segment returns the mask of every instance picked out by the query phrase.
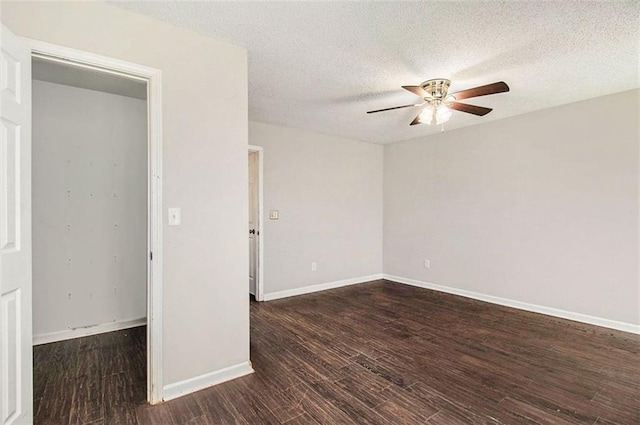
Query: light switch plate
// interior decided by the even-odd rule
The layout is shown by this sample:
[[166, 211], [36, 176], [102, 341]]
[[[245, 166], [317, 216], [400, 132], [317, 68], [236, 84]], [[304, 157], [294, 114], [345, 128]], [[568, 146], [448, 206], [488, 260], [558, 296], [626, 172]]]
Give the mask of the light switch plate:
[[168, 225], [171, 226], [176, 226], [181, 225], [181, 212], [180, 208], [169, 208], [168, 211]]
[[279, 216], [279, 211], [277, 210], [270, 210], [269, 213], [269, 219], [272, 220], [278, 220]]

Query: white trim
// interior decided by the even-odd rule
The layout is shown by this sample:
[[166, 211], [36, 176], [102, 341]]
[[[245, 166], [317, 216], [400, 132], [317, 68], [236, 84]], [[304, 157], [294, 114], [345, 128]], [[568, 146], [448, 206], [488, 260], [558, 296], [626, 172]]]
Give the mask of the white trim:
[[256, 152], [258, 156], [258, 234], [258, 268], [257, 275], [256, 292], [255, 296], [257, 301], [264, 301], [264, 236], [264, 224], [263, 219], [264, 203], [263, 164], [264, 148], [260, 146], [249, 145], [247, 149], [251, 152]]
[[432, 290], [461, 296], [499, 305], [542, 314], [608, 328], [636, 334], [640, 334], [640, 325], [636, 325], [583, 314], [518, 301], [469, 291], [422, 281], [392, 275], [384, 274], [384, 279], [395, 282]]
[[62, 46], [31, 39], [22, 38], [30, 47], [34, 56], [134, 79], [146, 81], [148, 93], [148, 156], [149, 160], [148, 175], [148, 252], [153, 252], [153, 262], [148, 258], [147, 267], [147, 400], [154, 404], [162, 401], [162, 302], [163, 287], [162, 264], [163, 260], [162, 241], [163, 210], [162, 203], [162, 90], [161, 71], [156, 69]]
[[235, 365], [212, 372], [167, 385], [163, 388], [164, 401], [174, 399], [203, 389], [215, 385], [244, 376], [254, 372], [250, 362], [246, 362]]
[[82, 68], [94, 69], [111, 74], [146, 81], [150, 75], [155, 74], [158, 70], [144, 66], [112, 58], [70, 48], [63, 46], [28, 38], [22, 38], [31, 48], [33, 56], [61, 63], [68, 64]]
[[162, 372], [163, 328], [162, 320], [163, 316], [163, 205], [163, 176], [162, 172], [163, 156], [162, 121], [162, 87], [161, 72], [157, 71], [152, 74], [148, 74], [148, 99], [149, 175], [149, 218], [148, 223], [149, 231], [148, 252], [153, 253], [153, 260], [148, 260], [147, 303], [147, 315], [150, 319], [148, 328], [147, 341], [148, 374], [147, 379], [147, 397], [149, 402], [153, 404], [159, 403], [163, 398], [162, 390], [163, 386]]
[[84, 327], [69, 329], [45, 334], [35, 335], [33, 337], [33, 346], [38, 345], [61, 341], [109, 332], [127, 329], [144, 325], [148, 322], [145, 317], [141, 318], [115, 322], [112, 322]]
[[266, 294], [264, 296], [264, 301], [269, 301], [284, 298], [300, 295], [316, 292], [352, 285], [362, 283], [383, 279], [383, 274], [375, 274], [373, 275], [360, 277], [325, 283], [308, 286]]

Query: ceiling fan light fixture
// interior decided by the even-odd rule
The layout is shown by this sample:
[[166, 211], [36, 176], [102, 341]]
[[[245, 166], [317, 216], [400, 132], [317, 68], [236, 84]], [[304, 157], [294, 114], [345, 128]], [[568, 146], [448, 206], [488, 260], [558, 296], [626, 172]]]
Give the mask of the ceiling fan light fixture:
[[437, 107], [435, 115], [436, 123], [438, 125], [442, 124], [446, 122], [450, 119], [452, 115], [452, 111], [451, 110], [445, 103], [442, 103]]
[[429, 104], [430, 105], [425, 106], [419, 116], [420, 123], [428, 124], [430, 125], [433, 119], [434, 113], [435, 111], [433, 105]]
[[440, 125], [448, 121], [452, 117], [452, 112], [450, 108], [444, 103], [440, 103], [437, 105], [431, 102], [425, 106], [419, 116], [419, 122], [423, 124], [434, 125], [432, 124]]

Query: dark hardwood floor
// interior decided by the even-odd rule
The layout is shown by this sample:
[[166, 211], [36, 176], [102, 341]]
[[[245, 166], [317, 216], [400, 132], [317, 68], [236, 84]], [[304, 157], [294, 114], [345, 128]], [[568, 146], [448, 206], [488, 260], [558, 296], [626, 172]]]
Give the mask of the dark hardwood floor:
[[145, 327], [34, 347], [36, 424], [358, 424], [629, 424], [640, 425], [640, 336], [591, 326], [384, 281], [380, 281], [276, 301], [251, 304], [251, 358], [256, 373], [158, 406], [145, 405]]

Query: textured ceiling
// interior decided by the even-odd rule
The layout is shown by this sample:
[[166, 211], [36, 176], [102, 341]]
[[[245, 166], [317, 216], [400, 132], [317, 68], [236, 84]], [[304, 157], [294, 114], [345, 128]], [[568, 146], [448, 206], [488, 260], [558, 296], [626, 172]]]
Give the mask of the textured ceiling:
[[475, 104], [495, 108], [489, 115], [481, 118], [456, 111], [444, 131], [639, 87], [639, 26], [640, 2], [571, 2], [467, 2], [116, 2], [117, 6], [247, 48], [249, 60], [249, 120], [287, 126], [376, 143], [390, 143], [440, 132], [440, 127], [421, 125], [408, 127], [418, 110], [410, 108], [369, 115], [365, 111], [417, 102], [420, 98], [401, 89], [400, 85], [415, 85], [432, 78], [452, 79], [451, 92], [503, 80], [510, 85], [512, 92], [468, 100]]

